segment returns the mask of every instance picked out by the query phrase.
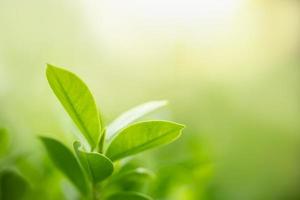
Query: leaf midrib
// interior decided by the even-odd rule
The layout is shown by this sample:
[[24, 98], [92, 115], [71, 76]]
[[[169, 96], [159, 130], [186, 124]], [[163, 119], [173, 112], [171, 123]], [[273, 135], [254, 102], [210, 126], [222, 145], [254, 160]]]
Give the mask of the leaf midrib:
[[[133, 148], [133, 149], [125, 151], [125, 152], [118, 154], [117, 155], [112, 157], [111, 159], [113, 160], [117, 160], [123, 157], [124, 155], [128, 155], [128, 152], [132, 151], [135, 152], [136, 150], [137, 149], [142, 148], [142, 150], [146, 150], [143, 148], [147, 147], [147, 143], [148, 145], [150, 144], [157, 141], [158, 140], [169, 135], [171, 132], [176, 131], [177, 131], [177, 129], [173, 129], [160, 136], [161, 137], [157, 137], [151, 140], [148, 141], [150, 142], [147, 142]], [[178, 129], [179, 133], [177, 134], [180, 134], [180, 130], [182, 129]], [[176, 137], [174, 138], [173, 139], [173, 140], [177, 138]], [[161, 145], [163, 145], [162, 143]]]
[[70, 105], [71, 109], [75, 115], [75, 116], [79, 123], [81, 128], [82, 128], [85, 133], [85, 135], [89, 141], [93, 146], [95, 145], [93, 141], [93, 139], [90, 135], [90, 133], [83, 122], [72, 103], [69, 102], [73, 102], [70, 99], [70, 98], [68, 94], [64, 88], [57, 75], [55, 71], [56, 70], [52, 70], [53, 73], [56, 80], [57, 80], [58, 84], [61, 89], [63, 94], [66, 98]]

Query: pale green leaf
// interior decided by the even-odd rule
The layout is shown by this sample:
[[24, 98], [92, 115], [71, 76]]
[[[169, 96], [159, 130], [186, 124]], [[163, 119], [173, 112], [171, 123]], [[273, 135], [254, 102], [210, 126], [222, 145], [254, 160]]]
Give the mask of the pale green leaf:
[[23, 199], [26, 193], [29, 189], [29, 185], [27, 181], [20, 175], [16, 172], [11, 170], [6, 170], [0, 173], [0, 199], [3, 200], [18, 200]]
[[47, 151], [51, 159], [57, 168], [63, 172], [69, 179], [83, 194], [87, 194], [89, 189], [88, 186], [85, 176], [77, 160], [73, 154], [68, 148], [58, 141], [57, 140], [45, 137], [41, 137], [41, 140], [46, 148]]
[[107, 150], [106, 154], [110, 159], [114, 161], [146, 150], [158, 146], [170, 143], [179, 137], [184, 126], [173, 122], [163, 121], [147, 121], [145, 122], [140, 122], [132, 125], [122, 130], [113, 140], [109, 146]]
[[59, 100], [75, 123], [89, 143], [93, 149], [95, 148], [101, 133], [101, 119], [94, 99], [91, 93], [88, 88], [82, 80], [77, 76], [73, 73], [68, 71], [48, 64], [47, 67], [46, 73], [48, 81], [53, 91]]
[[107, 200], [153, 200], [152, 198], [144, 194], [139, 193], [135, 192], [120, 192], [115, 194], [114, 194], [108, 197]]
[[110, 138], [114, 136], [117, 132], [131, 123], [135, 121], [149, 113], [154, 111], [166, 105], [167, 103], [167, 101], [163, 100], [159, 101], [153, 101], [147, 102], [143, 104], [137, 106], [127, 111], [122, 114], [111, 123], [108, 125], [107, 130], [107, 134], [108, 138]]
[[113, 162], [104, 155], [99, 153], [91, 152], [87, 152], [80, 149], [79, 149], [81, 145], [79, 142], [74, 142], [73, 146], [74, 146], [75, 151], [82, 165], [88, 174], [92, 181], [92, 182], [97, 183], [109, 177], [113, 172]]

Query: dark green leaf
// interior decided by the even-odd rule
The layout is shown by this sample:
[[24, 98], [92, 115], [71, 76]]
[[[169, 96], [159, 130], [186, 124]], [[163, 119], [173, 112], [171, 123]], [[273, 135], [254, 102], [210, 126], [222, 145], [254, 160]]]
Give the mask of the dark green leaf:
[[73, 146], [74, 146], [75, 151], [82, 165], [86, 171], [89, 175], [89, 176], [94, 183], [97, 183], [109, 177], [113, 172], [113, 166], [112, 161], [110, 161], [107, 157], [102, 154], [93, 152], [87, 152], [79, 149], [81, 145], [79, 142], [74, 142]]
[[108, 197], [107, 200], [153, 200], [152, 198], [146, 195], [140, 193], [134, 192], [120, 192], [115, 194], [114, 194]]
[[95, 148], [101, 133], [101, 127], [100, 116], [94, 99], [91, 93], [88, 88], [85, 84], [79, 77], [72, 73], [66, 70], [59, 68], [53, 66], [48, 64], [46, 73], [48, 81], [53, 91], [75, 123], [89, 143], [92, 148]]
[[124, 129], [115, 137], [110, 145], [107, 150], [106, 155], [113, 161], [138, 153], [154, 147], [170, 143], [179, 137], [184, 126], [176, 123], [164, 121], [149, 121], [145, 122], [142, 122], [134, 124]]
[[107, 134], [108, 138], [110, 138], [114, 136], [117, 132], [131, 123], [142, 117], [147, 114], [166, 105], [167, 103], [167, 101], [163, 100], [161, 101], [153, 101], [147, 102], [143, 104], [137, 106], [127, 111], [122, 114], [110, 124], [108, 125], [107, 130]]
[[78, 162], [72, 152], [65, 146], [58, 141], [50, 138], [45, 137], [41, 137], [41, 140], [46, 148], [49, 155], [51, 159], [58, 169], [59, 168], [70, 180], [83, 194], [87, 194], [88, 192], [88, 185], [83, 172]]
[[0, 199], [3, 200], [19, 200], [23, 199], [25, 195], [29, 188], [29, 184], [28, 183], [22, 176], [17, 173], [13, 171], [8, 170], [4, 170], [6, 171], [1, 172], [0, 177]]

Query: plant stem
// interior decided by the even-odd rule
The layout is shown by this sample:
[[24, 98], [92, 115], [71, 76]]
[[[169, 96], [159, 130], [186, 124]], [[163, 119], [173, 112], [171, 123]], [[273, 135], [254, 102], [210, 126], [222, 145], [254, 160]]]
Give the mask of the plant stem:
[[106, 129], [104, 129], [104, 132], [103, 130], [102, 135], [98, 144], [98, 151], [99, 153], [103, 153], [104, 144], [106, 136]]
[[98, 200], [98, 196], [97, 191], [95, 186], [93, 184], [92, 193], [92, 200]]
[[92, 200], [100, 200], [101, 198], [100, 199], [99, 187], [97, 187], [97, 184], [93, 184], [92, 189]]

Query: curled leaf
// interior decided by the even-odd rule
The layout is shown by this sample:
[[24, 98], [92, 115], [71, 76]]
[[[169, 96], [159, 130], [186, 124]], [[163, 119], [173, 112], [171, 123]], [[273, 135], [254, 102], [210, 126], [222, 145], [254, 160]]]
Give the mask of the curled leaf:
[[113, 172], [113, 162], [104, 155], [99, 153], [93, 152], [87, 152], [79, 149], [81, 145], [77, 140], [73, 145], [76, 153], [82, 165], [86, 171], [92, 181], [92, 182], [97, 183], [104, 180], [110, 176]]

